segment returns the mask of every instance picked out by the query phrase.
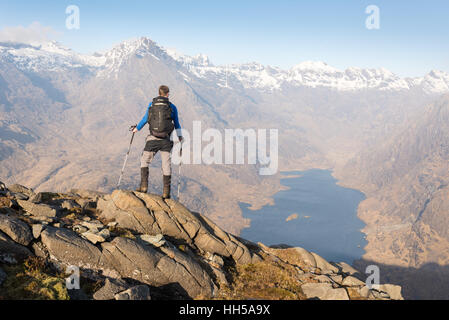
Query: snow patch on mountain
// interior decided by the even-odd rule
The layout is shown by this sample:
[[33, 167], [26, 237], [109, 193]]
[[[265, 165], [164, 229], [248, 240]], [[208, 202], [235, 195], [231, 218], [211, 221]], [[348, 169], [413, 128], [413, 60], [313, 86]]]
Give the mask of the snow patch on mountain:
[[250, 63], [217, 66], [213, 64], [207, 56], [202, 54], [191, 56], [182, 54], [173, 49], [167, 49], [160, 46], [147, 37], [125, 41], [105, 52], [88, 55], [78, 54], [54, 41], [37, 45], [13, 43], [0, 43], [0, 58], [13, 63], [21, 70], [37, 72], [48, 71], [64, 71], [68, 69], [85, 67], [91, 69], [99, 77], [117, 77], [122, 67], [133, 57], [149, 57], [156, 62], [172, 63], [187, 83], [196, 80], [205, 81], [220, 87], [254, 89], [265, 91], [280, 90], [285, 87], [310, 87], [315, 88], [322, 87], [342, 91], [350, 91], [372, 89], [394, 91], [410, 90], [416, 88], [420, 89], [429, 94], [436, 94], [449, 92], [449, 73], [435, 70], [420, 78], [401, 78], [385, 68], [367, 69], [352, 67], [345, 70], [340, 70], [320, 61], [304, 61], [288, 70], [263, 65], [254, 62]]
[[15, 64], [17, 68], [23, 71], [31, 71], [36, 73], [49, 71], [54, 72], [64, 71], [70, 69], [85, 67], [97, 67], [101, 65], [102, 61], [94, 56], [79, 54], [74, 52], [70, 49], [65, 47], [54, 41], [43, 43], [38, 45], [7, 42], [0, 43], [0, 57], [4, 60]]

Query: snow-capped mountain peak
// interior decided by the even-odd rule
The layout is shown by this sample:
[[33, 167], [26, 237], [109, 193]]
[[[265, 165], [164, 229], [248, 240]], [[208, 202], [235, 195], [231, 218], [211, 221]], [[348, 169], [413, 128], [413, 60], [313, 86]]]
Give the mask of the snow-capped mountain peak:
[[77, 53], [55, 41], [36, 44], [29, 44], [10, 42], [4, 42], [0, 43], [0, 56], [3, 60], [14, 63], [20, 70], [38, 72], [43, 72], [50, 71], [54, 72], [63, 71], [70, 68], [86, 67], [96, 67], [102, 63], [97, 58], [89, 55], [85, 55]]
[[335, 73], [341, 71], [331, 66], [330, 67], [327, 63], [320, 61], [304, 61], [294, 66], [291, 70], [292, 71], [305, 72], [303, 71], [316, 72], [320, 72]]
[[57, 72], [77, 68], [88, 68], [99, 77], [117, 77], [123, 65], [133, 57], [148, 58], [156, 63], [168, 63], [174, 68], [174, 72], [179, 72], [186, 81], [200, 80], [209, 82], [213, 85], [230, 88], [242, 87], [266, 91], [281, 90], [286, 86], [291, 87], [322, 87], [342, 91], [364, 90], [368, 89], [401, 91], [419, 88], [429, 94], [449, 92], [449, 74], [443, 71], [433, 70], [423, 77], [419, 78], [401, 78], [385, 68], [370, 69], [353, 67], [342, 70], [333, 67], [322, 61], [304, 61], [287, 70], [263, 65], [256, 62], [218, 66], [214, 65], [206, 55], [202, 54], [191, 56], [180, 53], [173, 49], [166, 49], [145, 36], [141, 38], [124, 41], [107, 51], [90, 55], [79, 54], [55, 41], [36, 44], [29, 44], [6, 42], [0, 42], [0, 60], [14, 63], [18, 69], [35, 72]]

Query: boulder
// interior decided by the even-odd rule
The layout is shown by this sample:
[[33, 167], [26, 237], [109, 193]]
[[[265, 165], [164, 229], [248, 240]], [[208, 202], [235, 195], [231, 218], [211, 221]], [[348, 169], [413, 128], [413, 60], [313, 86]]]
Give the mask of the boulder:
[[308, 299], [332, 300], [349, 300], [349, 297], [345, 289], [341, 288], [334, 289], [331, 284], [327, 283], [306, 283], [301, 286], [301, 289]]
[[95, 200], [95, 202], [99, 198], [107, 194], [104, 194], [106, 193], [96, 191], [79, 189], [72, 189], [71, 188], [70, 193], [79, 195], [80, 197]]
[[7, 235], [0, 231], [0, 262], [8, 263], [12, 263], [12, 264], [20, 262], [24, 260], [28, 257], [33, 255], [30, 250], [23, 246], [17, 243], [10, 239]]
[[92, 232], [97, 233], [95, 232], [99, 232], [99, 230], [105, 227], [101, 222], [97, 221], [83, 221], [82, 220], [81, 225], [87, 228]]
[[14, 184], [10, 186], [9, 185], [8, 190], [14, 193], [21, 193], [26, 195], [29, 197], [35, 196], [34, 195], [34, 193], [32, 189], [26, 187], [19, 184]]
[[52, 218], [56, 217], [57, 213], [56, 209], [48, 205], [44, 204], [37, 204], [33, 203], [30, 201], [21, 200], [17, 200], [18, 204], [26, 211], [32, 215], [35, 216], [47, 218]]
[[150, 292], [150, 288], [148, 286], [144, 285], [139, 285], [126, 290], [115, 295], [115, 299], [118, 300], [151, 300]]
[[41, 234], [45, 227], [44, 225], [37, 223], [39, 224], [33, 224], [32, 227], [32, 233], [34, 238], [37, 239], [39, 238]]
[[25, 194], [21, 193], [14, 193], [13, 195], [16, 201], [17, 200], [29, 200], [30, 197]]
[[359, 293], [361, 297], [365, 298], [369, 298], [370, 297], [370, 293], [371, 291], [367, 286], [363, 286], [365, 287], [360, 288]]
[[160, 247], [164, 245], [166, 242], [162, 234], [160, 234], [155, 236], [145, 235], [140, 235], [138, 238], [142, 241], [146, 243], [150, 244], [156, 247]]
[[60, 229], [51, 227], [47, 227], [42, 233], [41, 236], [42, 242], [47, 248], [51, 258], [66, 265], [72, 265], [87, 269], [100, 269], [105, 267], [104, 263], [101, 260], [102, 255], [99, 249], [88, 241], [80, 237], [73, 231], [66, 229]]
[[308, 251], [303, 248], [300, 247], [296, 247], [294, 248], [304, 262], [306, 264], [312, 269], [316, 268], [317, 266], [314, 256]]
[[224, 231], [207, 218], [197, 213], [191, 212], [180, 203], [170, 199], [166, 200], [166, 201], [177, 218], [183, 223], [181, 219], [184, 218], [192, 219], [199, 222], [200, 228], [197, 232], [197, 234], [194, 238], [194, 244], [199, 248], [205, 251], [227, 257], [232, 257], [235, 262], [239, 264], [248, 264], [253, 262], [253, 257], [246, 245], [245, 245], [231, 234]]
[[31, 246], [32, 251], [36, 256], [44, 259], [48, 259], [49, 257], [48, 251], [45, 247], [41, 242], [33, 242]]
[[329, 276], [332, 280], [334, 282], [341, 285], [341, 284], [343, 280], [343, 276], [341, 275], [329, 275]]
[[13, 204], [13, 203], [9, 198], [5, 197], [0, 197], [0, 208], [3, 207], [10, 208]]
[[33, 238], [30, 228], [27, 224], [16, 217], [11, 215], [0, 215], [0, 231], [2, 231], [6, 234], [13, 240], [18, 243], [26, 246], [30, 243]]
[[109, 222], [117, 222], [118, 227], [129, 229], [144, 234], [150, 234], [152, 235], [162, 233], [156, 222], [154, 217], [149, 213], [144, 203], [133, 194], [127, 191], [117, 190], [110, 195], [105, 196], [99, 199], [97, 204], [97, 208], [101, 213], [100, 217]]
[[124, 278], [131, 278], [153, 286], [160, 286], [175, 283], [179, 284], [190, 297], [196, 297], [200, 295], [207, 297], [211, 297], [213, 290], [213, 282], [209, 275], [203, 270], [199, 264], [180, 251], [163, 247], [164, 252], [159, 251], [150, 246], [145, 246], [137, 242], [130, 239], [117, 237], [111, 242], [102, 244], [104, 259]]
[[29, 202], [30, 201], [37, 204], [38, 203], [40, 203], [50, 201], [55, 197], [59, 195], [54, 193], [48, 192], [38, 192], [40, 193], [35, 194], [29, 198]]
[[365, 286], [365, 283], [362, 281], [352, 276], [347, 276], [343, 281], [341, 284], [344, 286], [350, 286], [348, 287], [355, 286]]
[[380, 284], [379, 290], [385, 292], [389, 295], [391, 299], [396, 300], [403, 300], [403, 298], [401, 292], [401, 287], [397, 285], [389, 284], [382, 284], [381, 286]]
[[120, 279], [111, 279], [107, 278], [105, 282], [104, 286], [97, 291], [95, 292], [93, 296], [94, 300], [113, 300], [115, 295], [129, 288], [129, 286], [124, 280]]
[[64, 200], [61, 205], [61, 208], [68, 210], [71, 210], [77, 208], [81, 208], [81, 207], [78, 203], [73, 200]]
[[88, 240], [92, 243], [94, 244], [101, 243], [106, 241], [105, 237], [102, 236], [98, 233], [94, 233], [90, 231], [88, 231], [83, 233], [82, 232], [82, 236]]
[[89, 229], [83, 226], [79, 225], [74, 225], [72, 228], [74, 231], [81, 234], [86, 232], [90, 230]]
[[339, 262], [337, 263], [330, 263], [332, 264], [338, 268], [340, 273], [342, 273], [353, 276], [360, 276], [360, 272], [348, 264], [344, 262]]
[[312, 252], [311, 253], [311, 254], [314, 258], [316, 263], [316, 267], [320, 269], [321, 269], [322, 273], [327, 274], [334, 273], [338, 273], [339, 269], [335, 266], [331, 264], [323, 258], [317, 254]]
[[314, 279], [320, 282], [321, 283], [333, 283], [333, 282], [330, 277], [329, 277], [326, 275], [319, 275], [314, 278]]

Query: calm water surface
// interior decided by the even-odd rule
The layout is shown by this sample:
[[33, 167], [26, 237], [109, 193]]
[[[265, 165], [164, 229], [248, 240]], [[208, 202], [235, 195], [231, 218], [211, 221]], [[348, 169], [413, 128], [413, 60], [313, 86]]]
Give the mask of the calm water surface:
[[363, 248], [367, 243], [361, 230], [365, 225], [357, 216], [357, 209], [360, 202], [366, 198], [360, 191], [346, 188], [336, 185], [337, 180], [333, 178], [330, 171], [314, 169], [302, 172], [282, 172], [284, 176], [301, 175], [300, 177], [293, 177], [282, 179], [281, 183], [289, 188], [289, 190], [279, 192], [274, 197], [275, 204], [271, 206], [266, 206], [256, 211], [249, 210], [247, 204], [240, 203], [244, 217], [251, 220], [250, 227], [242, 230], [241, 237], [256, 242], [261, 242], [267, 245], [286, 244], [293, 246], [299, 246], [320, 255], [329, 261], [343, 261], [351, 264], [356, 259], [360, 258], [364, 253]]

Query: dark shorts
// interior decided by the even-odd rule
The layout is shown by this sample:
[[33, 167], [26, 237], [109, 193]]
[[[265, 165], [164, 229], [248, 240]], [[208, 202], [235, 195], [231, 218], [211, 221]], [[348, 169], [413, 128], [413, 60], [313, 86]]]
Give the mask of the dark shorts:
[[154, 152], [156, 153], [160, 151], [171, 152], [172, 148], [173, 148], [174, 142], [170, 140], [169, 136], [168, 138], [161, 139], [157, 138], [153, 140], [147, 140], [144, 150], [145, 151], [150, 152]]

